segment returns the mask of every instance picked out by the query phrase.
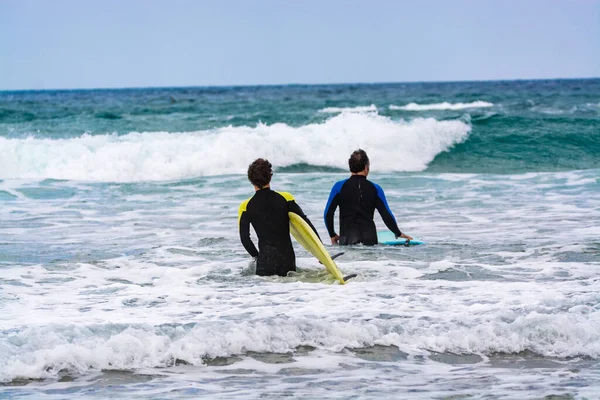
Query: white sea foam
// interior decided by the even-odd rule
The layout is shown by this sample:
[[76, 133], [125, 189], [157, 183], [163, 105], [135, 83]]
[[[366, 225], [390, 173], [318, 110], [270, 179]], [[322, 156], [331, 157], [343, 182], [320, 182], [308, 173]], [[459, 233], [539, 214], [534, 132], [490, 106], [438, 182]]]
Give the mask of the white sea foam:
[[360, 113], [377, 112], [377, 108], [373, 103], [369, 106], [344, 107], [329, 107], [319, 110], [319, 112], [324, 113]]
[[[430, 351], [469, 354], [517, 353], [527, 350], [543, 355], [560, 357], [587, 356], [600, 357], [599, 310], [584, 304], [594, 304], [599, 296], [588, 293], [561, 293], [559, 285], [488, 283], [471, 284], [466, 294], [461, 283], [408, 281], [410, 290], [359, 281], [349, 288], [331, 287], [324, 289], [314, 284], [288, 284], [283, 292], [280, 283], [258, 290], [238, 287], [231, 293], [206, 287], [196, 294], [197, 301], [192, 303], [192, 288], [185, 288], [186, 295], [177, 294], [176, 289], [186, 286], [174, 280], [149, 290], [132, 290], [156, 295], [170, 286], [172, 295], [168, 307], [150, 307], [144, 301], [133, 304], [130, 313], [120, 311], [122, 320], [130, 316], [130, 322], [119, 324], [36, 325], [31, 314], [29, 326], [5, 333], [0, 341], [0, 382], [21, 378], [50, 378], [65, 370], [72, 374], [86, 374], [90, 370], [154, 368], [172, 365], [175, 359], [202, 366], [204, 357], [240, 355], [248, 352], [287, 353], [302, 345], [335, 352], [345, 349], [377, 345], [394, 345], [411, 355], [426, 354]], [[202, 311], [187, 324], [148, 324], [152, 320], [159, 321], [178, 308]], [[105, 318], [119, 319], [115, 312], [105, 313], [89, 299], [94, 315], [85, 319], [101, 321]], [[326, 306], [342, 301], [347, 321], [340, 321], [335, 310]], [[101, 306], [114, 307], [134, 292], [112, 294], [116, 299]], [[65, 317], [58, 308], [55, 317], [73, 321], [77, 314]], [[380, 317], [382, 313], [393, 314], [391, 319]], [[59, 297], [58, 293], [47, 293], [52, 297]], [[146, 323], [135, 323], [141, 317]], [[180, 301], [189, 296], [187, 303]]]
[[451, 103], [447, 102], [428, 104], [424, 104], [410, 103], [403, 106], [391, 105], [388, 107], [392, 110], [419, 111], [440, 110], [458, 110], [476, 108], [485, 108], [492, 107], [495, 105], [489, 102], [483, 101], [475, 101], [470, 103]]
[[[153, 375], [168, 370], [169, 380], [180, 379], [184, 382], [208, 382], [211, 372], [228, 380], [242, 369], [252, 370], [252, 377], [272, 374], [268, 384], [286, 381], [286, 369], [303, 368], [328, 381], [345, 374], [376, 374], [375, 385], [381, 385], [380, 373], [394, 375], [393, 382], [421, 387], [437, 380], [440, 392], [461, 388], [455, 378], [461, 370], [467, 382], [475, 375], [490, 376], [491, 359], [505, 356], [520, 360], [522, 352], [533, 352], [550, 364], [554, 357], [562, 357], [550, 370], [561, 374], [577, 367], [576, 357], [600, 359], [600, 283], [598, 279], [597, 244], [600, 207], [596, 186], [597, 170], [550, 173], [530, 173], [517, 176], [478, 174], [373, 174], [372, 179], [381, 184], [403, 231], [426, 240], [429, 245], [406, 248], [356, 246], [347, 248], [337, 262], [344, 274], [356, 273], [360, 275], [343, 287], [313, 277], [324, 268], [295, 243], [299, 273], [287, 278], [254, 276], [247, 273], [249, 258], [239, 242], [236, 207], [254, 191], [244, 176], [218, 176], [174, 183], [102, 184], [71, 181], [2, 181], [0, 189], [22, 195], [0, 207], [2, 254], [0, 285], [0, 382], [23, 378], [56, 378], [66, 373], [84, 379], [100, 370], [134, 370]], [[277, 174], [273, 188], [292, 191], [321, 234], [325, 232], [321, 215], [332, 183], [343, 174]], [[354, 353], [372, 345], [395, 346], [409, 357], [397, 362], [369, 361], [369, 367]], [[557, 378], [541, 375], [540, 368], [516, 368], [503, 371], [505, 381], [514, 381], [526, 374], [545, 387], [554, 387]], [[294, 361], [272, 364], [255, 360], [252, 353], [291, 353], [299, 346], [315, 347], [308, 355], [293, 354]], [[437, 355], [461, 354], [480, 361], [464, 369], [435, 360]], [[236, 355], [244, 359], [227, 367], [206, 366], [205, 358]], [[74, 191], [73, 197], [43, 200], [43, 191]], [[581, 368], [575, 379], [597, 373], [597, 369]], [[182, 369], [168, 367], [178, 359], [193, 365]], [[172, 391], [175, 384], [153, 381], [155, 386]], [[29, 261], [35, 251], [50, 261]], [[407, 372], [401, 377], [388, 371], [391, 366]], [[71, 389], [74, 383], [60, 383]]]
[[0, 138], [0, 179], [44, 179], [48, 178], [87, 181], [108, 181], [123, 182], [173, 180], [204, 176], [245, 173], [248, 164], [256, 157], [267, 157], [277, 168], [302, 163], [312, 165], [336, 167], [346, 169], [348, 154], [359, 147], [366, 149], [376, 163], [373, 168], [380, 171], [417, 171], [425, 169], [435, 156], [466, 138], [471, 129], [470, 125], [461, 121], [438, 121], [432, 118], [403, 121], [395, 121], [377, 114], [343, 113], [319, 124], [292, 127], [282, 123], [270, 125], [260, 124], [255, 127], [228, 127], [207, 131], [176, 133], [155, 132], [145, 133], [130, 133], [126, 135], [86, 135], [70, 139], [41, 139], [37, 138], [15, 139]]

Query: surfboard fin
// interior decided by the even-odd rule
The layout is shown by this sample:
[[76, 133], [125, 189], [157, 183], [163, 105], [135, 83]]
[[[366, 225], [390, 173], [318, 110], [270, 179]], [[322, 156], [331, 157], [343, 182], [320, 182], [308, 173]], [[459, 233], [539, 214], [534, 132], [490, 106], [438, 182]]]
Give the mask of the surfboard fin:
[[346, 281], [353, 278], [357, 276], [357, 274], [351, 274], [347, 276], [345, 276], [344, 279], [343, 277], [344, 281]]
[[[341, 252], [336, 254], [332, 256], [331, 257], [332, 261], [333, 260], [338, 257], [346, 253], [343, 252]], [[324, 264], [320, 261], [319, 262], [320, 264]]]

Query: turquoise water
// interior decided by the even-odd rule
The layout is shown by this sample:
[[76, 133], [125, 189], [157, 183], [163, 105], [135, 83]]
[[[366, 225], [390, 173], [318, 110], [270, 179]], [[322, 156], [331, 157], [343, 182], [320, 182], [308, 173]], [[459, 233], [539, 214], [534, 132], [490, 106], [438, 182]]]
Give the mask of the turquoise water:
[[[1, 147], [22, 156], [16, 160], [4, 151], [2, 170], [12, 171], [11, 178], [35, 174], [42, 178], [60, 178], [69, 174], [38, 170], [56, 163], [75, 163], [83, 161], [82, 149], [58, 159], [47, 153], [59, 146], [86, 146], [91, 151], [100, 151], [115, 142], [119, 156], [140, 157], [134, 150], [143, 149], [148, 155], [167, 157], [187, 156], [186, 152], [171, 143], [172, 151], [155, 152], [151, 145], [159, 146], [177, 133], [183, 148], [189, 143], [217, 153], [232, 162], [259, 154], [282, 152], [289, 147], [280, 140], [292, 136], [299, 139], [297, 152], [277, 159], [279, 167], [296, 167], [303, 171], [323, 167], [345, 168], [343, 154], [338, 154], [330, 145], [348, 148], [361, 144], [379, 157], [379, 167], [389, 171], [412, 171], [509, 173], [599, 168], [600, 147], [598, 137], [600, 79], [581, 80], [401, 84], [196, 88], [0, 92], [0, 137], [10, 140]], [[170, 179], [241, 172], [243, 166], [228, 169], [223, 164], [207, 172], [208, 165], [200, 162], [196, 170], [181, 170], [163, 178]], [[384, 151], [384, 146], [404, 142], [417, 160], [400, 158], [407, 150], [389, 154]], [[37, 156], [36, 166], [23, 159], [22, 153], [33, 153]], [[230, 139], [245, 147], [237, 149], [220, 142]], [[117, 154], [102, 160], [98, 154], [90, 162], [114, 161]], [[127, 180], [147, 180], [142, 177], [122, 177]], [[43, 139], [56, 141], [37, 147]], [[448, 128], [447, 123], [455, 123], [461, 127]], [[176, 167], [176, 161], [168, 160], [170, 166]], [[146, 179], [161, 179], [160, 174]], [[375, 135], [375, 142], [368, 135]]]
[[[0, 398], [250, 398], [565, 398], [596, 398], [600, 390], [600, 79], [582, 80], [252, 87], [0, 92]], [[244, 175], [248, 164], [256, 157], [268, 157], [276, 167], [273, 188], [292, 192], [321, 234], [327, 236], [321, 214], [332, 184], [346, 176], [348, 154], [359, 146], [368, 151], [372, 162], [372, 179], [383, 187], [401, 230], [428, 243], [413, 247], [354, 247], [336, 260], [343, 274], [359, 274], [345, 286], [337, 285], [308, 253], [296, 246], [299, 272], [285, 278], [256, 276], [237, 235], [237, 206], [253, 192]]]

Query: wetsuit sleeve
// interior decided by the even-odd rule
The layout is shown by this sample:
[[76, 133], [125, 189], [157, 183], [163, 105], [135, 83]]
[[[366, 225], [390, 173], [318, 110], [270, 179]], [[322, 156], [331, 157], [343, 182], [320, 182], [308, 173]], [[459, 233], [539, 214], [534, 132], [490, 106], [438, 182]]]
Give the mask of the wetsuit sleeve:
[[343, 185], [346, 181], [339, 181], [333, 186], [329, 196], [329, 198], [324, 211], [324, 220], [326, 228], [330, 237], [333, 237], [337, 235], [335, 231], [334, 224], [334, 215], [337, 208], [339, 204], [339, 194]]
[[288, 207], [288, 211], [296, 214], [300, 216], [311, 228], [320, 240], [321, 239], [316, 229], [300, 207], [295, 201], [294, 197], [290, 193], [284, 192], [276, 192], [284, 197], [287, 201]]
[[250, 221], [246, 210], [248, 200], [241, 204], [239, 209], [238, 216], [239, 233], [241, 242], [248, 253], [253, 257], [257, 257], [259, 253], [255, 246], [250, 237]]
[[397, 237], [402, 234], [400, 230], [397, 225], [395, 218], [390, 209], [388, 204], [384, 193], [382, 188], [378, 185], [374, 184], [377, 190], [377, 194], [376, 207], [383, 220], [385, 224]]

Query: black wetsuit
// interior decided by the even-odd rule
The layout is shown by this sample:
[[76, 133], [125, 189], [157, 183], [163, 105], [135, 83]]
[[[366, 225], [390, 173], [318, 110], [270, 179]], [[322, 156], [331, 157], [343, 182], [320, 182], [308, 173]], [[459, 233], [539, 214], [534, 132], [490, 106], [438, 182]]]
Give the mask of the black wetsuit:
[[[267, 187], [256, 192], [254, 196], [240, 204], [238, 222], [241, 242], [250, 255], [257, 258], [256, 274], [264, 276], [273, 275], [287, 276], [288, 271], [296, 271], [295, 255], [290, 237], [289, 217], [287, 212], [294, 212], [304, 219], [311, 227], [317, 233], [315, 228], [297, 204], [291, 194], [284, 192], [276, 192]], [[251, 223], [258, 237], [258, 251], [250, 237], [250, 225]]]
[[396, 236], [400, 236], [401, 232], [388, 205], [382, 188], [361, 175], [353, 175], [349, 178], [338, 182], [332, 188], [324, 213], [325, 224], [331, 238], [336, 236], [334, 225], [334, 214], [338, 205], [340, 209], [339, 217], [340, 231], [339, 245], [348, 245], [362, 243], [366, 245], [373, 245], [378, 244], [376, 226], [373, 219], [375, 209], [377, 209], [386, 225]]

